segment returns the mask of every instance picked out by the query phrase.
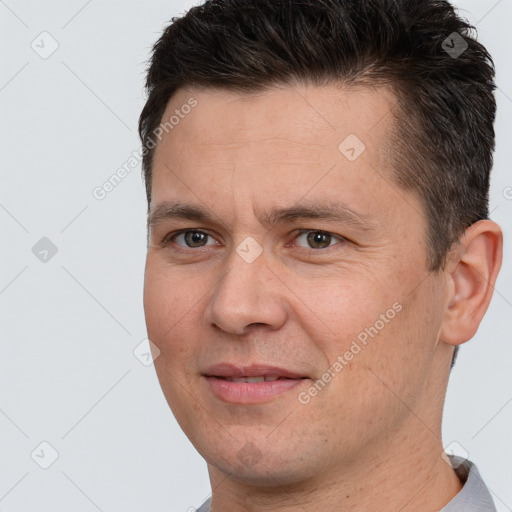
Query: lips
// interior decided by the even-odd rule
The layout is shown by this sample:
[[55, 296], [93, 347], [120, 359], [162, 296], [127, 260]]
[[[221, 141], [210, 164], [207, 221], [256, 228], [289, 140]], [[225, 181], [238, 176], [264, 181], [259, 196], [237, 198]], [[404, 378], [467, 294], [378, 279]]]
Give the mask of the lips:
[[301, 384], [310, 378], [290, 370], [273, 366], [261, 365], [240, 366], [226, 363], [222, 363], [209, 367], [203, 374], [207, 381], [209, 390], [218, 398], [225, 402], [237, 404], [253, 404], [267, 402], [272, 400]]
[[217, 377], [222, 378], [230, 382], [245, 382], [250, 383], [265, 382], [274, 381], [285, 377], [281, 377], [277, 375], [263, 375], [265, 376], [243, 377]]
[[221, 363], [209, 367], [204, 373], [205, 376], [216, 377], [230, 379], [235, 379], [255, 377], [257, 378], [266, 377], [270, 380], [276, 380], [280, 378], [297, 379], [308, 378], [307, 376], [282, 368], [261, 364], [254, 364], [249, 366], [235, 365], [228, 363]]

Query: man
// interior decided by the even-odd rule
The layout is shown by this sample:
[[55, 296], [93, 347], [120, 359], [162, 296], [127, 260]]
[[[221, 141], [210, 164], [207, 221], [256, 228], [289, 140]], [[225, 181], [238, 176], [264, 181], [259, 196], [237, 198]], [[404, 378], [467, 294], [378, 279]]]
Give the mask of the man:
[[473, 337], [489, 303], [501, 262], [502, 236], [500, 228], [488, 218], [488, 190], [494, 140], [494, 68], [491, 58], [448, 2], [431, 0], [211, 0], [174, 20], [155, 45], [147, 79], [149, 97], [140, 119], [148, 203], [148, 245], [144, 300], [148, 336], [160, 354], [154, 364], [166, 399], [182, 429], [207, 462], [213, 495], [199, 510], [216, 512], [265, 511], [490, 511], [496, 508], [473, 463], [444, 453], [441, 432], [442, 409], [449, 375], [457, 347]]

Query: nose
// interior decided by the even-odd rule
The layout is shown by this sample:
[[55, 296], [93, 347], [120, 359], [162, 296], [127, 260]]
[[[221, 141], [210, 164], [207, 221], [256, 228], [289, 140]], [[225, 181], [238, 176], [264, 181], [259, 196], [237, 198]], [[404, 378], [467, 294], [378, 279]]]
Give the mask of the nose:
[[236, 253], [232, 254], [227, 264], [227, 269], [216, 285], [205, 310], [205, 319], [210, 326], [214, 326], [227, 333], [237, 335], [245, 334], [255, 327], [265, 327], [271, 330], [276, 330], [283, 326], [288, 316], [283, 288], [276, 276], [268, 267], [264, 252], [255, 261], [248, 263]]

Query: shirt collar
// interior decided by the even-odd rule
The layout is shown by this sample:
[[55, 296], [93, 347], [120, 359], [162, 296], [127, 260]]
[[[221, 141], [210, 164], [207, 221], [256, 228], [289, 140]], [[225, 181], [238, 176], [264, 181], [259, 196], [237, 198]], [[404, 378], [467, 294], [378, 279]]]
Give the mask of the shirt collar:
[[468, 460], [461, 457], [447, 454], [450, 462], [454, 470], [461, 481], [463, 488], [440, 512], [497, 512], [489, 490], [483, 481], [475, 465]]

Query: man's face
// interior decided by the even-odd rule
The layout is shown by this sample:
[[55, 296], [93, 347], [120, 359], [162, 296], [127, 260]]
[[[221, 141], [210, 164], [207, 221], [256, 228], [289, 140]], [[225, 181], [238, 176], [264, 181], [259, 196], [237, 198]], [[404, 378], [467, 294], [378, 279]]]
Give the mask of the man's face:
[[[144, 303], [149, 339], [162, 351], [154, 363], [164, 394], [181, 427], [210, 465], [251, 482], [292, 482], [339, 467], [399, 441], [402, 432], [422, 436], [431, 417], [432, 394], [447, 383], [433, 371], [439, 350], [438, 335], [446, 305], [446, 288], [442, 274], [427, 273], [426, 220], [420, 199], [394, 185], [384, 149], [394, 116], [389, 112], [394, 98], [388, 91], [314, 86], [273, 88], [260, 95], [244, 95], [220, 91], [178, 91], [170, 102], [161, 122], [167, 122], [176, 109], [182, 113], [179, 122], [157, 145], [153, 168], [151, 212], [160, 211], [151, 229], [145, 279]], [[275, 382], [235, 382], [232, 378], [255, 375], [281, 377]], [[183, 108], [192, 96], [198, 103], [191, 109]]]

